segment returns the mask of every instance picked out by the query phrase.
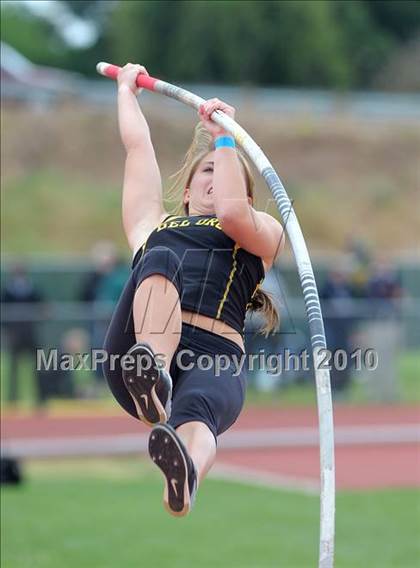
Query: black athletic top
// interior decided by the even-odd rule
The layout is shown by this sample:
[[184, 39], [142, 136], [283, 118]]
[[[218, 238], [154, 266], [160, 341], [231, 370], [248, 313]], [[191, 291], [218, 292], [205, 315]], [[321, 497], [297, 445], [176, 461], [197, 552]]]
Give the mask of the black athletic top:
[[155, 246], [165, 246], [175, 252], [181, 261], [183, 278], [183, 290], [180, 308], [221, 320], [239, 332], [243, 334], [245, 315], [252, 298], [264, 279], [264, 267], [261, 258], [241, 248], [223, 232], [216, 215], [200, 215], [198, 216], [168, 216], [149, 236], [147, 240], [134, 256], [133, 268], [144, 253]]

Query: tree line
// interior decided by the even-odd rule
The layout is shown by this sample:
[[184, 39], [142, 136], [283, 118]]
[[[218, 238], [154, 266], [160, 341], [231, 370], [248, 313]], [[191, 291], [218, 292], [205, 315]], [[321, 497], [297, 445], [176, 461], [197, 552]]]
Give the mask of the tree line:
[[2, 3], [2, 38], [36, 63], [58, 66], [93, 76], [97, 60], [107, 60], [120, 64], [127, 61], [144, 63], [153, 75], [175, 82], [208, 82], [243, 85], [313, 87], [343, 89], [374, 87], [376, 78], [381, 74], [395, 55], [411, 48], [420, 34], [420, 0], [414, 0], [202, 0], [104, 1], [80, 0], [61, 1], [78, 16], [96, 22], [98, 35], [94, 45], [83, 49], [70, 48], [51, 23], [34, 16], [15, 3]]

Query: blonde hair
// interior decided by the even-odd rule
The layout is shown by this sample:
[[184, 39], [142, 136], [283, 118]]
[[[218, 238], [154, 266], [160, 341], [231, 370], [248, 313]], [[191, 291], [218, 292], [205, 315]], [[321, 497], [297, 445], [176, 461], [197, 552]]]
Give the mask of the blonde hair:
[[[199, 164], [205, 156], [214, 150], [214, 142], [212, 136], [202, 124], [198, 123], [195, 128], [193, 140], [184, 158], [181, 168], [170, 177], [173, 181], [168, 193], [167, 197], [172, 203], [175, 199], [179, 204], [179, 198], [185, 188], [189, 186], [192, 178], [196, 171]], [[258, 285], [247, 307], [252, 311], [259, 312], [264, 316], [267, 324], [258, 331], [266, 336], [278, 329], [280, 320], [279, 315], [270, 294], [261, 290], [260, 285]], [[245, 176], [247, 195], [254, 201], [254, 192], [255, 182], [249, 165], [242, 151], [238, 149], [237, 154]], [[179, 213], [189, 214], [188, 204], [182, 204], [176, 212]]]

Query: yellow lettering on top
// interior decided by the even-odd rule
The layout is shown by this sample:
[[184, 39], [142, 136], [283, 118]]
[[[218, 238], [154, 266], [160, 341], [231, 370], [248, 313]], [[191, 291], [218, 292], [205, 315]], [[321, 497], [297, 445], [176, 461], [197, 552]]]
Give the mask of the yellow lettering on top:
[[[159, 232], [164, 229], [171, 228], [169, 229], [176, 228], [181, 228], [186, 227], [191, 225], [191, 221], [189, 219], [185, 219], [181, 221], [176, 220], [164, 222], [159, 225], [156, 229], [156, 232]], [[211, 217], [213, 218], [201, 219], [197, 220], [194, 224], [198, 226], [210, 226], [217, 229], [222, 230], [220, 223], [217, 217]]]
[[162, 230], [162, 229], [173, 228], [185, 227], [190, 225], [190, 221], [187, 219], [182, 220], [184, 221], [171, 221], [163, 223], [157, 227], [156, 231], [158, 232]]
[[195, 224], [199, 226], [209, 226], [222, 230], [221, 226], [217, 217], [211, 217], [213, 218], [205, 219], [199, 219]]

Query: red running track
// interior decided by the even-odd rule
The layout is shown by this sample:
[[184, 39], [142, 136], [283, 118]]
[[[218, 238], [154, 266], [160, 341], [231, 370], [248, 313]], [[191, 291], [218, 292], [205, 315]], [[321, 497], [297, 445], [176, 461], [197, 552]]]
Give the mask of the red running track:
[[[337, 445], [336, 450], [336, 476], [338, 489], [361, 489], [420, 486], [420, 446], [415, 443], [399, 443], [365, 444], [359, 442], [349, 445]], [[124, 414], [111, 415], [50, 417], [46, 415], [24, 416], [5, 416], [2, 426], [2, 440], [48, 439], [146, 433], [147, 429], [137, 421]], [[296, 480], [303, 479], [319, 480], [319, 453], [316, 447], [301, 447], [225, 450], [219, 452], [218, 463], [241, 468], [258, 473], [290, 477]], [[356, 426], [361, 427], [396, 426], [420, 424], [420, 405], [401, 406], [397, 405], [381, 406], [354, 406], [336, 405], [334, 409], [335, 427]], [[273, 408], [252, 407], [245, 409], [232, 431], [272, 428], [288, 428], [317, 427], [317, 414], [314, 408]]]

